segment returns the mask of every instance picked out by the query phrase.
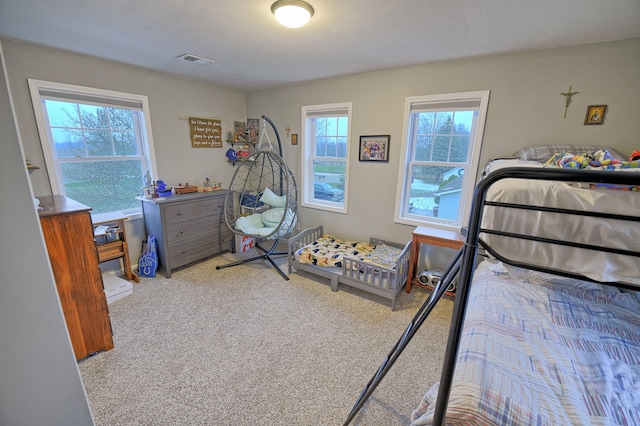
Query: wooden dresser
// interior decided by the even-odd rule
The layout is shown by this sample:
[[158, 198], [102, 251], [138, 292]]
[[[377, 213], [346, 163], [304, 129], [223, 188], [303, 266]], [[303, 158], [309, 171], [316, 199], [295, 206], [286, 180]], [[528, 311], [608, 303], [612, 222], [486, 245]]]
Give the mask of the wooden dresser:
[[232, 251], [234, 242], [233, 235], [225, 223], [223, 215], [223, 205], [227, 190], [217, 190], [215, 191], [174, 195], [152, 199], [141, 198], [147, 235], [152, 235], [156, 238], [159, 263], [159, 268], [163, 270], [166, 277], [170, 278], [173, 269], [195, 262], [225, 251]]
[[75, 354], [77, 360], [102, 350], [109, 350], [113, 348], [112, 331], [94, 237], [92, 221], [89, 207], [63, 196], [55, 195], [39, 197], [40, 203], [39, 216], [57, 288], [58, 293]]

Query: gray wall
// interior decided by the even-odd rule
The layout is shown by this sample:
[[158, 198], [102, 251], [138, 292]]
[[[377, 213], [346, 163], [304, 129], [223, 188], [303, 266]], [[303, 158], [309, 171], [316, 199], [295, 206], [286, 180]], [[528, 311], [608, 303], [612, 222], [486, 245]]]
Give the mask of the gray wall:
[[[91, 425], [93, 422], [58, 298], [38, 217], [34, 204], [23, 155], [14, 121], [4, 72], [0, 72], [0, 127], [2, 131], [0, 143], [0, 181], [4, 182], [0, 190], [3, 201], [0, 205], [0, 243], [1, 247], [0, 268], [2, 275], [0, 292], [0, 425]], [[0, 64], [4, 61], [0, 48]]]
[[[188, 121], [179, 118], [191, 116], [221, 119], [225, 141], [228, 130], [233, 128], [233, 120], [245, 121], [245, 94], [241, 91], [227, 89], [205, 83], [95, 58], [4, 39], [0, 40], [5, 54], [8, 78], [16, 110], [18, 129], [21, 135], [25, 156], [35, 165], [41, 167], [30, 175], [35, 196], [51, 194], [50, 187], [27, 82], [30, 78], [139, 94], [148, 96], [158, 173], [153, 179], [162, 179], [169, 184], [188, 183], [201, 185], [206, 177], [228, 185], [234, 170], [227, 162], [224, 154], [230, 145], [223, 141], [223, 148], [191, 148]], [[135, 219], [126, 224], [132, 265], [136, 265], [142, 246], [145, 231], [142, 219]], [[111, 262], [103, 265], [103, 270], [119, 266]]]
[[[249, 115], [267, 114], [283, 129], [288, 126], [301, 136], [301, 106], [339, 102], [353, 102], [352, 139], [349, 190], [349, 213], [345, 215], [304, 208], [300, 212], [302, 226], [307, 227], [323, 224], [326, 232], [348, 238], [366, 239], [376, 236], [395, 241], [408, 241], [415, 227], [393, 223], [401, 142], [404, 101], [405, 97], [453, 92], [491, 90], [481, 158], [481, 167], [491, 158], [510, 156], [519, 148], [531, 144], [563, 143], [582, 144], [602, 144], [618, 148], [627, 154], [638, 148], [637, 115], [640, 109], [640, 38], [621, 41], [446, 62], [328, 79], [273, 89], [247, 93], [247, 111]], [[390, 161], [382, 164], [360, 163], [357, 156], [359, 135], [391, 134]], [[584, 126], [587, 105], [608, 104], [605, 124], [598, 126]], [[302, 145], [292, 146], [287, 140], [284, 156], [296, 173], [300, 174]], [[570, 84], [580, 94], [574, 96], [565, 120], [563, 116], [565, 98], [558, 94], [567, 91]]]
[[[233, 120], [245, 120], [245, 92], [226, 89], [217, 86], [81, 55], [2, 39], [7, 66], [9, 82], [14, 99], [18, 122], [18, 129], [22, 137], [25, 154], [34, 165], [45, 167], [27, 82], [30, 78], [139, 94], [148, 96], [158, 173], [155, 179], [160, 178], [171, 184], [183, 183], [202, 184], [205, 177], [220, 181], [228, 181], [234, 171], [227, 163], [224, 154], [227, 148], [226, 142], [222, 148], [191, 148], [188, 122], [179, 118], [189, 116], [219, 118], [222, 122], [224, 136], [233, 125]], [[46, 172], [42, 171], [31, 174], [35, 195], [45, 195], [51, 193]]]
[[[142, 94], [149, 97], [159, 176], [170, 183], [198, 182], [205, 177], [228, 183], [234, 171], [223, 156], [227, 149], [191, 149], [186, 121], [177, 119], [189, 115], [221, 118], [225, 135], [235, 120], [267, 115], [276, 123], [283, 138], [284, 158], [299, 176], [301, 145], [291, 146], [284, 130], [287, 126], [302, 137], [300, 106], [348, 101], [353, 103], [352, 141], [349, 188], [349, 213], [345, 215], [306, 208], [300, 208], [301, 227], [323, 224], [326, 231], [346, 238], [367, 239], [372, 236], [401, 242], [409, 240], [414, 227], [393, 223], [401, 142], [404, 98], [410, 96], [489, 89], [491, 94], [480, 165], [492, 158], [508, 156], [524, 145], [549, 143], [606, 144], [627, 153], [637, 148], [634, 125], [640, 106], [640, 38], [621, 41], [445, 62], [320, 80], [284, 87], [246, 93], [76, 54], [7, 40], [2, 41], [25, 154], [33, 163], [45, 167], [26, 80], [34, 78]], [[391, 134], [390, 163], [359, 163], [357, 155], [359, 135]], [[127, 225], [132, 263], [137, 264], [145, 227], [137, 220]], [[609, 107], [604, 126], [583, 125], [587, 105], [606, 103]], [[35, 195], [44, 195], [50, 191], [45, 169], [30, 174]], [[564, 120], [564, 98], [560, 94], [570, 86], [579, 93], [574, 98]]]

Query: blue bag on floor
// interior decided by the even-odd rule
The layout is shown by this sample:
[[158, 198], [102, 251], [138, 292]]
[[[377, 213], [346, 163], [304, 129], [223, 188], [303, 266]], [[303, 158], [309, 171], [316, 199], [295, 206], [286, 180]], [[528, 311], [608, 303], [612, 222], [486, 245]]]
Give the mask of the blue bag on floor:
[[146, 243], [146, 247], [141, 254], [138, 261], [138, 275], [141, 277], [155, 277], [158, 266], [158, 260], [156, 248], [156, 241], [155, 236], [149, 235]]

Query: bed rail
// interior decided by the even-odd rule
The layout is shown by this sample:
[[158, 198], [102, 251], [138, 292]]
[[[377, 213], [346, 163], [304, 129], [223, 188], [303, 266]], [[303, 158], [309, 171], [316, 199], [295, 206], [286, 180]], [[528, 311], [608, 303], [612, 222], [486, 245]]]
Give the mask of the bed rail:
[[295, 259], [295, 252], [299, 249], [313, 242], [324, 235], [322, 226], [317, 226], [319, 227], [309, 228], [302, 231], [298, 234], [292, 237], [288, 241], [288, 273], [291, 274], [292, 270], [292, 265], [291, 261]]
[[[343, 260], [342, 269], [342, 273], [343, 277], [350, 278], [375, 287], [380, 287], [392, 290], [398, 290], [407, 280], [409, 257], [410, 257], [411, 241], [403, 246], [396, 243], [383, 242], [386, 244], [402, 249], [394, 269], [373, 264], [369, 262], [358, 259], [345, 256]], [[379, 244], [383, 241], [372, 238], [371, 243], [375, 245]]]

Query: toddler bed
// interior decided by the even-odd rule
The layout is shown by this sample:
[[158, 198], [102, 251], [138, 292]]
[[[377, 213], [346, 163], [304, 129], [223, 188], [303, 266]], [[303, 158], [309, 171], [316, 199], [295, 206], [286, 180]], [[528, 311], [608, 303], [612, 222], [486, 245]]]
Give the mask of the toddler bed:
[[329, 279], [332, 291], [338, 291], [340, 284], [351, 286], [391, 300], [391, 309], [395, 310], [396, 297], [406, 283], [411, 242], [401, 245], [373, 238], [367, 243], [355, 241], [342, 240], [332, 236], [324, 234], [322, 225], [303, 231], [289, 240], [288, 253], [288, 263], [289, 273], [296, 271], [305, 271]]
[[[493, 168], [476, 187], [467, 243], [443, 278], [362, 393], [345, 424], [350, 422], [402, 351], [454, 278], [460, 278], [440, 383], [426, 386], [427, 391], [412, 416], [413, 425], [449, 424], [462, 425], [546, 425], [569, 424], [615, 425], [640, 424], [640, 216], [640, 194], [634, 190], [640, 183], [640, 175], [590, 166], [575, 170], [518, 164], [517, 168]], [[476, 269], [476, 261], [485, 258]]]

